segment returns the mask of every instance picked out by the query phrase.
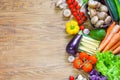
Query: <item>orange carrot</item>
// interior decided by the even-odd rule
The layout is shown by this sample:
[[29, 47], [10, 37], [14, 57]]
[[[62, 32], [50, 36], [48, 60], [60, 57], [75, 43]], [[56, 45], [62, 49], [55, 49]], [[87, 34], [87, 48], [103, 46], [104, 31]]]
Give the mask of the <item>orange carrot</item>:
[[120, 30], [120, 26], [119, 25], [115, 25], [115, 26], [110, 33], [107, 38], [104, 42], [99, 48], [100, 51], [102, 51], [109, 42], [114, 35], [116, 33]]
[[110, 50], [112, 51], [116, 49], [116, 48], [120, 46], [120, 41], [116, 43]]
[[107, 32], [105, 38], [103, 39], [100, 45], [100, 46], [103, 45], [103, 44], [109, 35], [111, 31], [114, 27], [116, 23], [114, 22], [108, 27]]
[[108, 50], [114, 45], [118, 42], [120, 41], [120, 33], [116, 33], [109, 42], [106, 46], [103, 51], [107, 51]]
[[113, 53], [114, 54], [120, 53], [120, 46], [114, 50]]

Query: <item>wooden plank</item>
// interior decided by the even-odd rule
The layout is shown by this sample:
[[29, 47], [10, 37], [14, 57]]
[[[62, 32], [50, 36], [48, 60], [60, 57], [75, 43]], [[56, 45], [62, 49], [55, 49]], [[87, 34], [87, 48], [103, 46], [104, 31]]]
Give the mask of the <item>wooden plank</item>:
[[62, 17], [61, 11], [55, 9], [54, 4], [55, 1], [51, 0], [2, 0], [0, 2], [0, 80], [67, 80], [69, 75], [76, 75], [81, 72], [80, 71], [73, 68], [71, 64], [67, 62], [67, 59], [68, 55], [65, 51], [66, 44], [67, 44], [70, 38], [71, 37], [67, 36], [64, 30], [65, 28], [65, 22], [66, 22]]

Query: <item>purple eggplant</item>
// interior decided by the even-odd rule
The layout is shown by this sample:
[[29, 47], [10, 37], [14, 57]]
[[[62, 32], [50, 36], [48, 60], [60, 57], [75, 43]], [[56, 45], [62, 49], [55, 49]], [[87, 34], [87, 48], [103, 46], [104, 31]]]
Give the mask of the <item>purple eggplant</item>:
[[78, 34], [72, 38], [70, 42], [68, 44], [66, 48], [66, 51], [70, 54], [74, 56], [75, 56], [77, 50], [79, 45], [80, 39], [81, 41], [82, 35], [80, 31], [79, 34]]

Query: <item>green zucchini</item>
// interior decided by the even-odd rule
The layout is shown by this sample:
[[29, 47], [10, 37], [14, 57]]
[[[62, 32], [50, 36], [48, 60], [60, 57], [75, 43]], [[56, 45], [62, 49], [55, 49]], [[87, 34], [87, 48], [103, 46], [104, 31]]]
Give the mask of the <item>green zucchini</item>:
[[119, 17], [119, 21], [120, 19], [120, 0], [114, 0], [116, 5]]
[[114, 0], [105, 0], [109, 8], [113, 18], [113, 20], [118, 21], [119, 19], [119, 18], [116, 5], [115, 4]]

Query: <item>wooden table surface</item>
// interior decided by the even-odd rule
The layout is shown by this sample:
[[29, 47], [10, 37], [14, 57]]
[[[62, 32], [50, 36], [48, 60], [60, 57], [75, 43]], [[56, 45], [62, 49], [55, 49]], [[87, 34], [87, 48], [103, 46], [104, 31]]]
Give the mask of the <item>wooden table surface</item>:
[[73, 68], [71, 63], [68, 63], [67, 59], [68, 55], [65, 50], [66, 45], [70, 39], [71, 37], [67, 35], [66, 34], [64, 30], [65, 30], [65, 23], [67, 20], [63, 18], [60, 10], [56, 10], [54, 5], [55, 1], [56, 0], [0, 0], [0, 80], [68, 80], [69, 75], [76, 75], [81, 72], [80, 71]]

